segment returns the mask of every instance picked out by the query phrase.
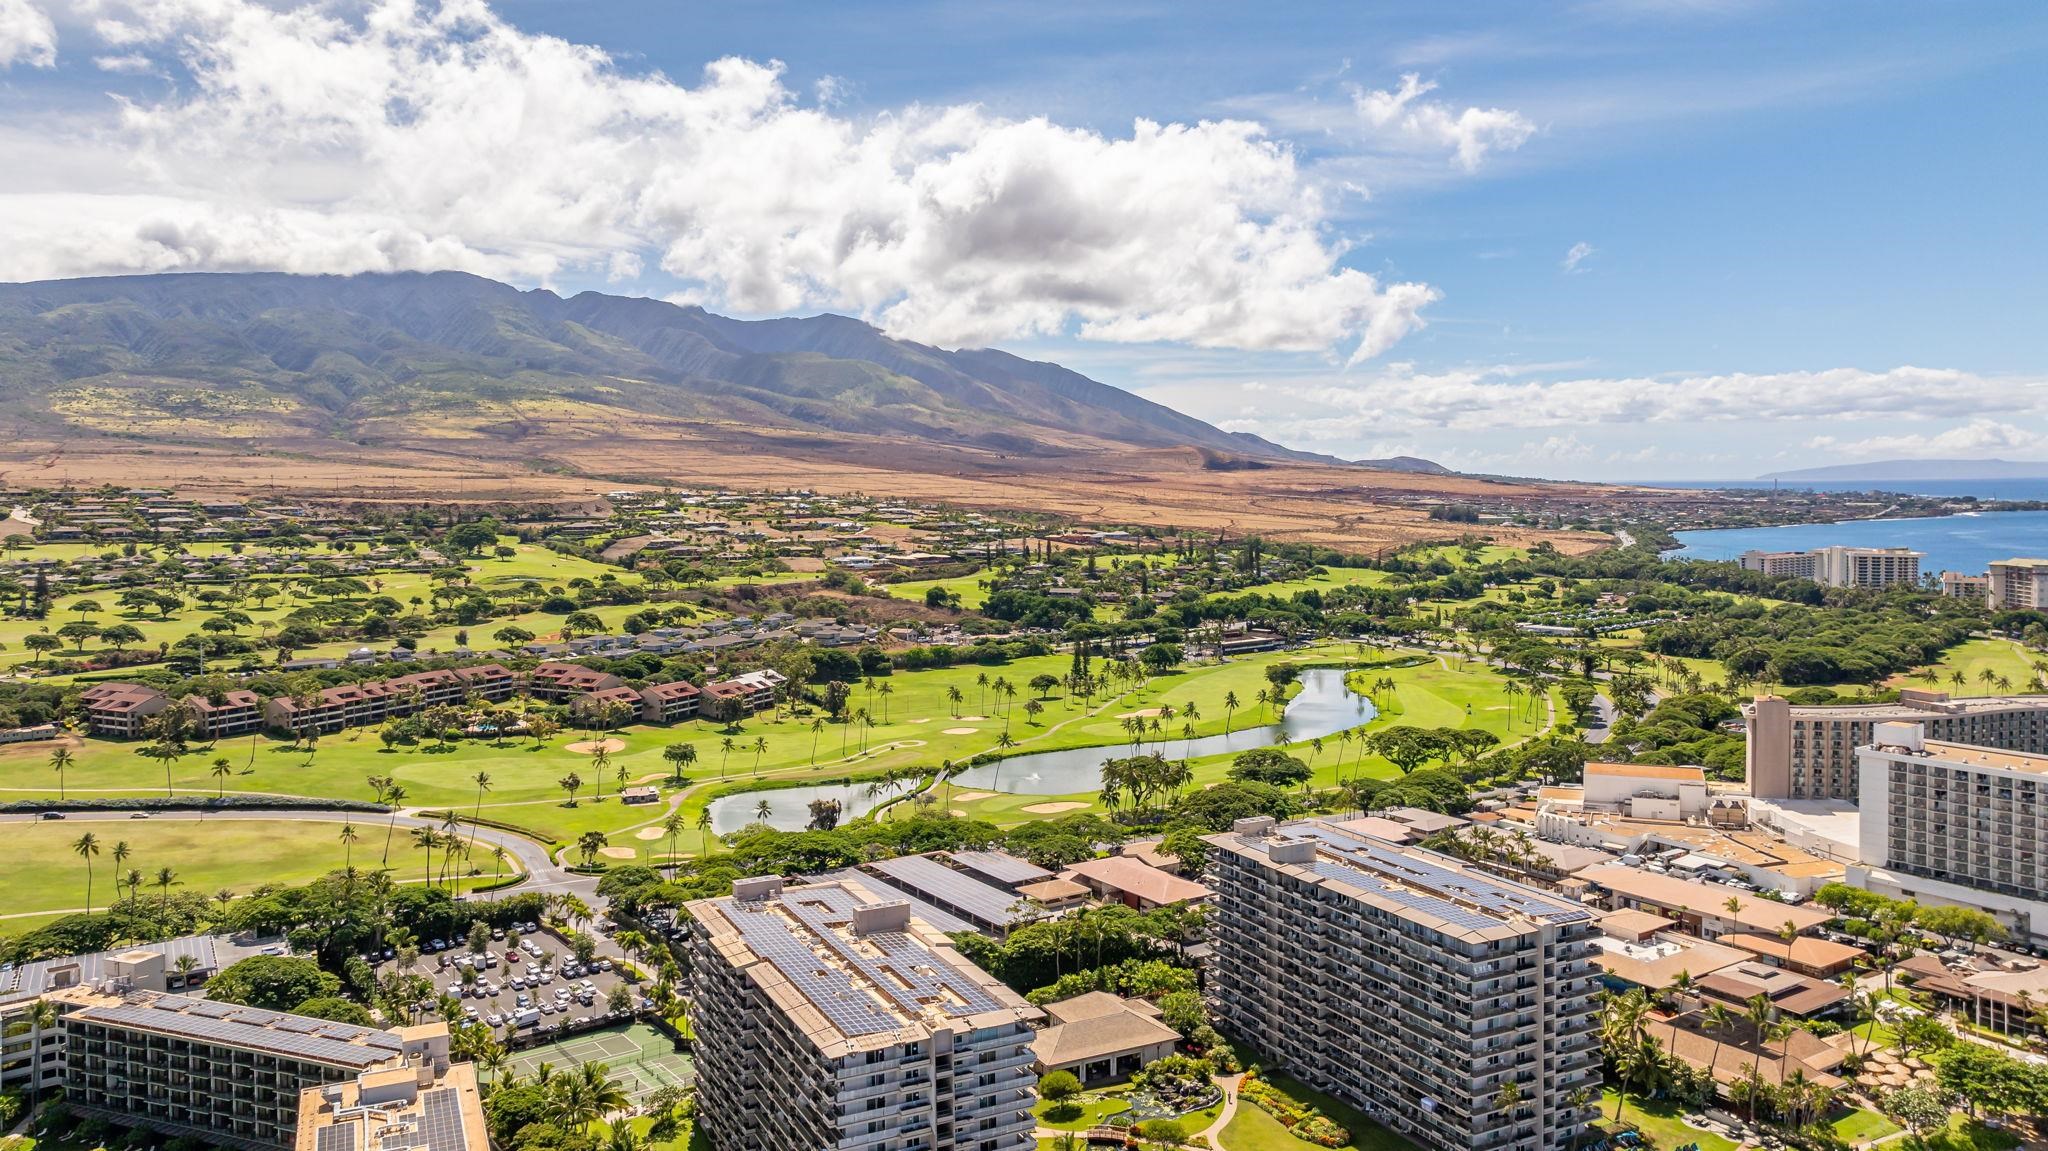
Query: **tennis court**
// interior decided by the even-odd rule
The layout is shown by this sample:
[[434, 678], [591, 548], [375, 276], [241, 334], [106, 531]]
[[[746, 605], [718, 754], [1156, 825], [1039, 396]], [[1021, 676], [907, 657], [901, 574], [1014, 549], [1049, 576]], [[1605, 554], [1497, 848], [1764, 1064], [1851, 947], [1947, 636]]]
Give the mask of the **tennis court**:
[[690, 1085], [695, 1077], [690, 1056], [676, 1052], [671, 1038], [647, 1024], [632, 1024], [582, 1034], [562, 1041], [526, 1049], [512, 1057], [508, 1068], [521, 1077], [531, 1077], [540, 1063], [549, 1062], [558, 1073], [591, 1062], [604, 1062], [636, 1105], [660, 1087], [669, 1084]]

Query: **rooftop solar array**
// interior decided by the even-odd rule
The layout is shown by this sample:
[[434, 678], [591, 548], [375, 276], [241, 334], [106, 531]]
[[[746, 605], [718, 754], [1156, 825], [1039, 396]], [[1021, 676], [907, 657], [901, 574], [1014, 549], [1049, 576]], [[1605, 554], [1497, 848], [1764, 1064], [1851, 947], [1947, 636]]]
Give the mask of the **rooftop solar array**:
[[360, 1151], [361, 1124], [352, 1119], [318, 1128], [315, 1151]]
[[954, 1018], [999, 1009], [1003, 1006], [975, 981], [908, 933], [879, 931], [852, 938], [843, 934], [862, 902], [841, 886], [812, 886], [786, 889], [780, 897], [765, 901], [720, 900], [722, 910], [757, 956], [774, 966], [845, 1036], [855, 1037], [895, 1031], [930, 1011]]
[[953, 869], [924, 855], [911, 855], [876, 861], [867, 866], [895, 886], [958, 909], [971, 918], [1003, 927], [1028, 916], [1028, 910], [1019, 908], [1020, 898], [1009, 890], [991, 885], [973, 876]]
[[107, 961], [114, 956], [140, 950], [161, 952], [165, 958], [164, 971], [175, 972], [179, 958], [189, 955], [197, 962], [197, 971], [210, 972], [217, 968], [216, 938], [209, 935], [199, 935], [87, 954], [32, 962], [0, 973], [0, 992], [15, 991], [38, 994], [51, 989], [53, 974], [58, 969], [77, 966], [76, 983], [90, 985], [106, 979], [109, 973]]
[[899, 894], [903, 900], [911, 905], [913, 915], [942, 932], [949, 934], [957, 932], [979, 930], [975, 924], [924, 899], [916, 893], [884, 883], [873, 876], [856, 869], [843, 869], [806, 878], [806, 882], [815, 884], [853, 882], [879, 895]]
[[992, 851], [964, 851], [950, 853], [954, 862], [1004, 884], [1019, 885], [1051, 878], [1054, 873], [1008, 853]]
[[[350, 1024], [294, 1017], [248, 1007], [178, 996], [138, 993], [117, 1004], [84, 1008], [75, 1017], [106, 1023], [350, 1068], [366, 1068], [388, 1060], [401, 1053], [401, 1041], [389, 1033]], [[280, 1027], [279, 1022], [287, 1020], [314, 1024], [305, 1028]]]
[[459, 1091], [453, 1088], [438, 1088], [424, 1093], [421, 1098], [423, 1117], [422, 1127], [429, 1151], [468, 1151]]
[[[1500, 926], [1510, 914], [1553, 925], [1590, 921], [1591, 912], [1535, 891], [1498, 882], [1434, 862], [1427, 853], [1397, 850], [1316, 821], [1285, 826], [1282, 833], [1318, 840], [1319, 852], [1310, 869], [1319, 875], [1386, 896], [1404, 906], [1464, 929], [1485, 930]], [[1243, 836], [1245, 845], [1263, 850], [1272, 841]]]

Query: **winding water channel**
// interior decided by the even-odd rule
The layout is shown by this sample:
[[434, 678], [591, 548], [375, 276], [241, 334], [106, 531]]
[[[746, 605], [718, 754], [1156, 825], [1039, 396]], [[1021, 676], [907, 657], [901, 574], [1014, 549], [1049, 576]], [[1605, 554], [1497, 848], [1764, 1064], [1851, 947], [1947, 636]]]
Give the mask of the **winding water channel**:
[[[1174, 759], [1192, 759], [1314, 739], [1367, 723], [1378, 715], [1372, 701], [1347, 687], [1344, 668], [1305, 669], [1300, 676], [1301, 690], [1288, 703], [1279, 722], [1240, 728], [1229, 733], [1188, 739], [1145, 740], [1140, 750]], [[1130, 753], [1130, 744], [1122, 743], [1023, 754], [967, 770], [955, 777], [955, 788], [1044, 796], [1092, 793], [1099, 790], [1103, 760]], [[844, 820], [854, 818], [878, 807], [896, 794], [869, 797], [866, 783], [798, 787], [727, 795], [709, 804], [713, 830], [720, 835], [760, 821], [780, 830], [800, 830], [808, 824], [810, 801], [821, 798], [840, 800]], [[765, 800], [770, 807], [766, 820], [759, 817], [759, 804]]]

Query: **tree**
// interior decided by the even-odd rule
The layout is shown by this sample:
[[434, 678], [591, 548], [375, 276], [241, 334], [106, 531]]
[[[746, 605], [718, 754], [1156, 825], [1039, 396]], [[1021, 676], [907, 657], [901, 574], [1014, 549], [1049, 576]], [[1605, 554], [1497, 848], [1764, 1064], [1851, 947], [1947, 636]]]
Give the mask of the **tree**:
[[59, 747], [52, 752], [50, 758], [51, 765], [59, 777], [60, 785], [60, 803], [65, 797], [65, 773], [74, 761], [74, 756], [68, 748]]
[[1907, 1017], [1896, 1027], [1897, 1043], [1901, 1057], [1909, 1057], [1918, 1052], [1927, 1051], [1943, 1051], [1953, 1046], [1957, 1041], [1953, 1032], [1937, 1018], [1929, 1015], [1920, 1014]]
[[376, 1027], [376, 1021], [368, 1009], [355, 1002], [338, 996], [324, 996], [304, 1000], [289, 1010], [291, 1014], [352, 1024], [364, 1027]]
[[608, 837], [601, 831], [592, 830], [583, 833], [577, 840], [577, 848], [584, 861], [584, 866], [591, 867], [595, 866], [598, 856], [602, 850], [608, 846]]
[[1282, 788], [1296, 786], [1307, 782], [1313, 774], [1307, 764], [1278, 748], [1269, 747], [1250, 750], [1235, 757], [1227, 774], [1234, 780], [1263, 783]]
[[1879, 1098], [1882, 1111], [1916, 1136], [1945, 1126], [1950, 1118], [1950, 1106], [1941, 1093], [1924, 1087], [1905, 1087], [1887, 1091]]
[[92, 905], [92, 880], [93, 876], [92, 859], [100, 853], [99, 840], [95, 834], [89, 831], [82, 834], [72, 845], [71, 850], [85, 862], [87, 873], [85, 915], [90, 918]]
[[309, 1000], [339, 995], [341, 980], [322, 969], [315, 960], [297, 957], [257, 955], [238, 961], [217, 974], [207, 984], [207, 997], [212, 1000], [286, 1012]]
[[567, 806], [573, 807], [577, 805], [576, 794], [584, 783], [580, 776], [573, 771], [558, 780], [558, 786], [568, 794]]
[[664, 760], [671, 768], [669, 783], [672, 788], [682, 786], [685, 780], [685, 771], [696, 762], [698, 752], [692, 743], [674, 743], [665, 747], [661, 753]]
[[1926, 905], [1918, 908], [1914, 915], [1914, 922], [1923, 929], [1945, 937], [1952, 946], [1965, 938], [1976, 944], [2005, 937], [2006, 931], [1992, 915], [1976, 908], [1946, 905]]
[[1081, 1094], [1083, 1088], [1077, 1077], [1070, 1072], [1063, 1070], [1055, 1070], [1040, 1078], [1038, 1085], [1038, 1093], [1042, 1099], [1055, 1104], [1065, 1102]]

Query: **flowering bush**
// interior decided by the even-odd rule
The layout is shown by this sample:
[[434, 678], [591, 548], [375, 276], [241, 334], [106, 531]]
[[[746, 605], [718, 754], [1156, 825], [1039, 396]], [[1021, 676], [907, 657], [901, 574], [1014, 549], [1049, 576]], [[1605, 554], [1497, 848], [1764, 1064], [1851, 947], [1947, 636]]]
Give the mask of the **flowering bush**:
[[1247, 1074], [1238, 1086], [1240, 1095], [1271, 1115], [1299, 1139], [1324, 1147], [1341, 1147], [1350, 1141], [1350, 1131], [1323, 1115], [1319, 1110], [1291, 1098], [1251, 1074]]

